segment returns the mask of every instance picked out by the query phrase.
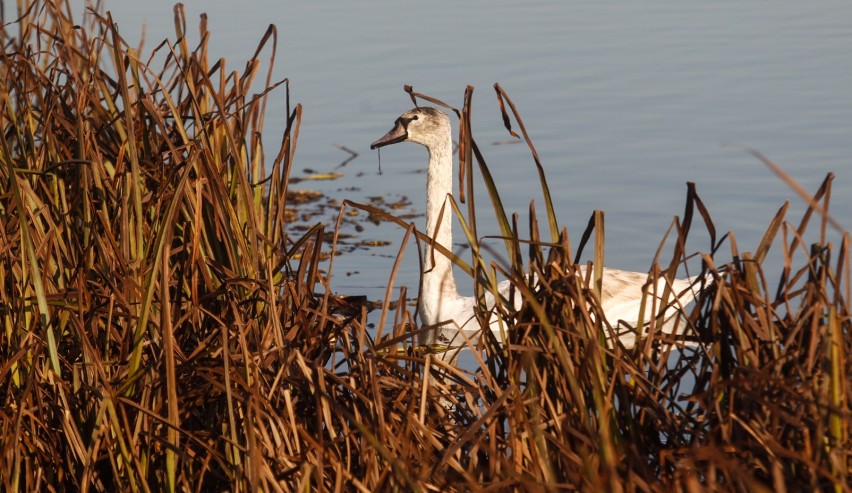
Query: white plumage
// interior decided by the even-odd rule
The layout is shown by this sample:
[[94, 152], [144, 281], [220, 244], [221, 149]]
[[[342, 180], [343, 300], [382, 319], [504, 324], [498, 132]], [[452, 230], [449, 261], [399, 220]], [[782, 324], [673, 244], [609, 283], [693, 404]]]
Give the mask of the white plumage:
[[[426, 231], [435, 242], [448, 249], [452, 249], [451, 209], [447, 197], [452, 193], [453, 163], [452, 130], [449, 117], [443, 111], [429, 107], [413, 108], [399, 117], [390, 131], [371, 145], [372, 149], [400, 142], [413, 142], [423, 145], [429, 152], [426, 193]], [[422, 343], [432, 343], [436, 340], [463, 345], [465, 337], [475, 339], [480, 328], [475, 317], [476, 298], [460, 296], [457, 291], [450, 259], [429, 247], [425, 253], [424, 270], [418, 308], [423, 326], [441, 325], [440, 333], [430, 332]], [[607, 320], [615, 327], [620, 320], [632, 326], [636, 325], [642, 300], [642, 287], [648, 280], [648, 274], [604, 268], [602, 285], [601, 304]], [[697, 293], [696, 278], [675, 279], [671, 288], [674, 295], [668, 298], [670, 302], [677, 295], [677, 300], [667, 312], [665, 318], [671, 322], [676, 321], [677, 307], [689, 303]], [[627, 347], [634, 346], [636, 334], [632, 331], [624, 331], [618, 338]], [[684, 323], [667, 323], [660, 329], [666, 332], [682, 332]], [[498, 292], [508, 300], [512, 283], [505, 281], [498, 285]], [[491, 314], [490, 326], [500, 339], [498, 316]], [[656, 294], [662, 296], [666, 280], [661, 278], [658, 282]], [[486, 292], [486, 304], [488, 308], [494, 307], [494, 297]], [[652, 297], [648, 295], [646, 303], [646, 319], [650, 316]], [[520, 295], [515, 293], [516, 308], [520, 307]]]

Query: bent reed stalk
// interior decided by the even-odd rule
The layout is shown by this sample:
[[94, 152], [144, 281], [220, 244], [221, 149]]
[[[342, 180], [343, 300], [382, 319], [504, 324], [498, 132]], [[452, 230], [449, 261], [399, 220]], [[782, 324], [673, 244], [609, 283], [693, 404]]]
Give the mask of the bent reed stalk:
[[[650, 331], [632, 350], [605, 342], [624, 327], [611, 327], [600, 312], [599, 274], [577, 275], [587, 241], [594, 240], [593, 262], [603, 265], [603, 213], [595, 213], [574, 254], [567, 232], [556, 221], [542, 165], [513, 103], [502, 88], [496, 87], [507, 128], [516, 123], [529, 146], [545, 197], [545, 242], [532, 203], [527, 228], [506, 212], [470, 127], [472, 87], [467, 92], [461, 114], [461, 153], [466, 211], [458, 204], [446, 212], [462, 222], [471, 249], [469, 263], [440, 249], [472, 276], [478, 298], [495, 289], [497, 276], [512, 280], [523, 303], [517, 312], [511, 299], [497, 306], [509, 343], [504, 348], [486, 330], [476, 351], [477, 370], [457, 369], [419, 345], [406, 303], [396, 303], [392, 336], [382, 337], [368, 329], [367, 310], [332, 295], [332, 262], [323, 265], [325, 225], [293, 236], [284, 217], [302, 110], [282, 98], [270, 76], [276, 57], [277, 30], [271, 26], [242, 74], [210, 59], [205, 17], [199, 22], [199, 44], [191, 50], [183, 7], [175, 7], [176, 43], [164, 42], [144, 56], [122, 39], [108, 15], [91, 14], [86, 25], [76, 26], [66, 3], [23, 1], [15, 20], [0, 27], [3, 50], [0, 66], [0, 320], [0, 482], [4, 491], [61, 490], [127, 491], [176, 490], [288, 491], [309, 489], [377, 491], [577, 490], [850, 490], [850, 270], [849, 233], [826, 228], [832, 176], [815, 193], [803, 218], [793, 223], [782, 206], [754, 251], [741, 250], [731, 233], [719, 239], [707, 207], [690, 184], [683, 216], [675, 219], [649, 270], [649, 287], [661, 276], [673, 277], [686, 260], [686, 237], [700, 225], [710, 244], [699, 260], [715, 281], [682, 318], [696, 347], [680, 350], [654, 327], [663, 307], [650, 296], [645, 315]], [[478, 234], [473, 175], [482, 177], [506, 247], [506, 265], [487, 260]], [[287, 111], [286, 127], [275, 152], [265, 152], [263, 132], [266, 111]], [[401, 220], [373, 207], [346, 203], [403, 226], [400, 234], [422, 242], [430, 239]], [[763, 269], [770, 254], [781, 259], [781, 274]], [[393, 306], [389, 288], [381, 319]]]

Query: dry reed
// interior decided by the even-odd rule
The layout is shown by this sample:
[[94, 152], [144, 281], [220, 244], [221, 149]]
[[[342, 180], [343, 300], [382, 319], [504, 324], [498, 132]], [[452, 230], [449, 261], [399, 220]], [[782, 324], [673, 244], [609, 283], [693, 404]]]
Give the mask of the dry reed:
[[[519, 312], [503, 308], [510, 343], [504, 347], [486, 337], [476, 372], [455, 369], [413, 344], [412, 314], [388, 295], [380, 317], [394, 320], [394, 333], [382, 338], [368, 330], [366, 309], [331, 296], [330, 275], [320, 269], [326, 230], [321, 224], [297, 236], [288, 233], [285, 206], [302, 110], [286, 101], [287, 126], [276, 153], [266, 154], [262, 134], [265, 111], [282, 111], [269, 75], [275, 60], [276, 29], [270, 27], [243, 72], [227, 71], [225, 60], [210, 63], [204, 17], [199, 26], [202, 42], [190, 50], [182, 6], [175, 9], [176, 43], [161, 43], [144, 59], [120, 37], [109, 16], [93, 15], [85, 27], [76, 26], [65, 2], [21, 1], [16, 21], [2, 25], [0, 79], [0, 272], [3, 282], [0, 292], [0, 480], [5, 491], [174, 491], [413, 490], [759, 491], [850, 490], [850, 389], [852, 337], [849, 236], [845, 231], [834, 244], [827, 214], [832, 176], [828, 177], [800, 221], [791, 222], [782, 206], [754, 252], [740, 251], [732, 234], [718, 239], [707, 209], [690, 185], [684, 217], [671, 223], [671, 258], [664, 268], [659, 252], [648, 277], [673, 276], [687, 258], [683, 248], [696, 211], [712, 242], [702, 261], [714, 279], [685, 318], [696, 347], [678, 351], [653, 329], [660, 306], [647, 308], [652, 333], [633, 349], [604, 344], [613, 331], [600, 315], [599, 274], [581, 279], [568, 237], [555, 220], [541, 163], [510, 98], [496, 86], [507, 129], [514, 120], [529, 145], [546, 199], [547, 234], [542, 242], [535, 209], [530, 207], [528, 237], [522, 240], [517, 216], [507, 217], [470, 128], [470, 88], [461, 111], [461, 147], [468, 210], [455, 209], [472, 245], [471, 263], [455, 260], [475, 278], [479, 297], [492, 288], [497, 274], [513, 279], [524, 304]], [[474, 170], [483, 177], [505, 241], [508, 266], [486, 261], [481, 254], [472, 197]], [[603, 258], [603, 214], [595, 213], [577, 251], [595, 234], [595, 258]], [[409, 228], [405, 241], [429, 241], [406, 222], [372, 207], [349, 203]], [[784, 267], [779, 276], [763, 269], [770, 248], [780, 249]], [[820, 228], [815, 242], [804, 243], [813, 222]], [[259, 95], [248, 94], [257, 76], [264, 77]], [[261, 71], [261, 54], [269, 52], [266, 76]], [[526, 280], [533, 272], [541, 282], [531, 287]]]

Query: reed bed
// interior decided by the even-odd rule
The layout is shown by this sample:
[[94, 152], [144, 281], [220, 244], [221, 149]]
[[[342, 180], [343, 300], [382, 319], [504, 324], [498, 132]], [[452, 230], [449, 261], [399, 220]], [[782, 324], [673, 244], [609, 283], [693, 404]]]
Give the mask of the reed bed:
[[[85, 26], [76, 25], [65, 2], [20, 1], [16, 20], [2, 25], [0, 169], [0, 319], [0, 480], [4, 491], [291, 491], [326, 490], [341, 491], [560, 491], [749, 491], [850, 490], [850, 389], [852, 337], [849, 234], [832, 226], [828, 210], [832, 176], [810, 197], [804, 217], [792, 220], [783, 205], [755, 250], [740, 250], [732, 233], [718, 238], [707, 208], [690, 185], [683, 218], [676, 218], [649, 271], [649, 278], [674, 275], [689, 258], [714, 279], [684, 316], [689, 349], [654, 332], [659, 306], [647, 305], [649, 332], [632, 350], [606, 341], [616, 332], [599, 312], [599, 275], [576, 276], [578, 262], [603, 258], [603, 213], [594, 214], [575, 251], [553, 212], [542, 165], [511, 99], [496, 85], [507, 128], [517, 125], [529, 146], [545, 199], [543, 223], [532, 205], [522, 233], [518, 216], [507, 216], [470, 128], [471, 88], [460, 113], [465, 203], [455, 208], [472, 244], [470, 261], [455, 258], [483, 296], [498, 276], [512, 278], [525, 303], [519, 312], [503, 308], [509, 344], [486, 337], [475, 352], [479, 368], [465, 371], [442, 361], [434, 348], [418, 347], [413, 314], [391, 288], [378, 316], [391, 322], [392, 334], [368, 329], [367, 306], [333, 295], [333, 265], [320, 262], [337, 247], [335, 231], [320, 224], [294, 235], [285, 211], [302, 110], [270, 76], [276, 53], [274, 26], [263, 35], [255, 55], [241, 71], [228, 70], [225, 59], [211, 62], [204, 17], [199, 24], [200, 44], [190, 48], [183, 8], [175, 7], [175, 41], [161, 43], [147, 56], [129, 46], [107, 15], [92, 15]], [[482, 177], [500, 226], [507, 263], [486, 261], [476, 227], [473, 173]], [[263, 124], [266, 111], [287, 112], [287, 127], [271, 153], [264, 144]], [[698, 224], [711, 238], [706, 254], [687, 256], [684, 240]], [[406, 222], [372, 206], [346, 203], [407, 227], [404, 241], [429, 241]], [[763, 269], [771, 250], [783, 258], [781, 273]], [[581, 257], [587, 243], [595, 248], [589, 259]], [[263, 89], [249, 93], [256, 78]]]

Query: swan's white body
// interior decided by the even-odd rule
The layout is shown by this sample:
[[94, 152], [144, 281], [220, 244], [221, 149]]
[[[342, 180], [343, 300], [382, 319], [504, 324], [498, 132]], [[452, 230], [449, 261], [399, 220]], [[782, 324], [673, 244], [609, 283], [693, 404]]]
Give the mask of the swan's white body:
[[[435, 242], [448, 249], [452, 250], [451, 208], [447, 197], [452, 193], [453, 163], [452, 131], [449, 118], [444, 112], [430, 107], [419, 107], [406, 112], [397, 119], [393, 129], [371, 145], [372, 149], [400, 142], [414, 142], [425, 146], [429, 153], [427, 176], [426, 231]], [[418, 308], [423, 325], [441, 327], [425, 337], [424, 343], [433, 343], [436, 339], [445, 343], [464, 344], [465, 338], [475, 339], [480, 327], [475, 316], [476, 299], [472, 297], [461, 297], [457, 291], [452, 268], [452, 260], [428, 246], [425, 253], [423, 276]], [[607, 320], [615, 327], [622, 321], [633, 327], [637, 324], [642, 298], [642, 287], [648, 280], [648, 274], [604, 268], [601, 302]], [[695, 297], [695, 278], [676, 279], [670, 288], [677, 300], [666, 313], [665, 319], [677, 319], [678, 307], [688, 303]], [[628, 330], [618, 338], [627, 348], [635, 344], [636, 332]], [[682, 333], [684, 323], [664, 324], [662, 331], [670, 333]], [[505, 299], [510, 299], [511, 282], [505, 281], [498, 285], [498, 291]], [[492, 313], [489, 325], [500, 340], [499, 317]], [[491, 293], [486, 293], [486, 306], [493, 309], [495, 301]], [[665, 284], [665, 279], [659, 279], [656, 294], [661, 297]], [[516, 308], [520, 308], [521, 295], [515, 294]], [[648, 295], [646, 313], [650, 313], [650, 304], [653, 298]]]

